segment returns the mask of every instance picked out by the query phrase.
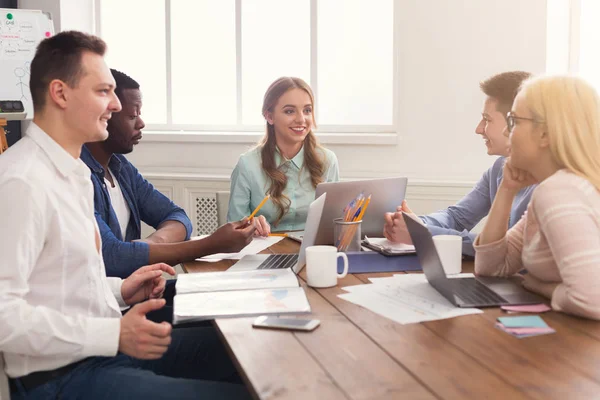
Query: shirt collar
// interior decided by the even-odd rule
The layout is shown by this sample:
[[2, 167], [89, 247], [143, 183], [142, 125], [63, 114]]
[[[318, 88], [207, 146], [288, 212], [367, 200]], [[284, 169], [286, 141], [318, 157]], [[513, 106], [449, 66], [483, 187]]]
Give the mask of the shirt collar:
[[87, 170], [80, 160], [76, 159], [63, 148], [43, 130], [38, 125], [33, 122], [32, 121], [26, 132], [26, 136], [33, 140], [46, 154], [59, 172], [66, 177], [73, 173], [82, 174], [80, 169], [82, 166]]
[[[84, 163], [96, 174], [103, 176], [105, 172], [104, 169], [98, 161], [94, 158], [89, 150], [86, 145], [82, 146], [81, 158]], [[109, 160], [109, 167], [113, 173], [118, 174], [121, 169], [121, 160], [118, 159], [114, 153]]]
[[280, 165], [286, 162], [290, 162], [294, 165], [299, 169], [303, 168], [304, 158], [304, 147], [302, 146], [300, 150], [291, 160], [286, 158], [283, 154], [281, 154], [280, 150], [277, 146], [276, 149], [276, 161], [277, 165]]

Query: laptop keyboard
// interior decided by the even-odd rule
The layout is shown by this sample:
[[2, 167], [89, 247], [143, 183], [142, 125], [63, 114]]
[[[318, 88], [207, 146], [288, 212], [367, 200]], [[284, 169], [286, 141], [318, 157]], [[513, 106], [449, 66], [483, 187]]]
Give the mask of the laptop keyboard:
[[298, 259], [298, 254], [278, 254], [274, 255], [270, 255], [264, 262], [259, 265], [257, 269], [276, 269], [291, 268], [297, 263]]
[[467, 304], [473, 304], [479, 306], [492, 306], [507, 303], [506, 300], [484, 285], [473, 278], [459, 278], [455, 279], [447, 279], [451, 282], [453, 293]]

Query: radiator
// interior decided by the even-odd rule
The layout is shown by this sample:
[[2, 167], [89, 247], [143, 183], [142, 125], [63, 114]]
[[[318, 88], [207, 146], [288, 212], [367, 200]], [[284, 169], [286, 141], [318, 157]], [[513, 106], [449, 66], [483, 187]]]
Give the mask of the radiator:
[[205, 196], [195, 196], [194, 202], [195, 206], [195, 217], [193, 220], [195, 224], [195, 235], [210, 235], [219, 227], [218, 214], [217, 201], [216, 197], [203, 195]]

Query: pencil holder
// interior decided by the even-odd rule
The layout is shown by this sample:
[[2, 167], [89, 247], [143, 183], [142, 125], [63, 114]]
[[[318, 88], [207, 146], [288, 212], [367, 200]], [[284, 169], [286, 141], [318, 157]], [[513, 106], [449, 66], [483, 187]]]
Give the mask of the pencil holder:
[[333, 219], [334, 227], [334, 242], [339, 251], [345, 252], [360, 251], [361, 249], [361, 227], [362, 221], [346, 222], [341, 218]]

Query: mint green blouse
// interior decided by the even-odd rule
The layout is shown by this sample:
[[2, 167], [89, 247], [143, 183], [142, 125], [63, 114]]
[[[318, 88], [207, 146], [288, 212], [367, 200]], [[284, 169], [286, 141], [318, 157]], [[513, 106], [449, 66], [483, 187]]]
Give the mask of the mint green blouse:
[[[283, 192], [291, 201], [288, 213], [283, 217], [278, 226], [273, 225], [277, 218], [278, 209], [271, 201], [267, 201], [257, 214], [265, 216], [273, 231], [281, 231], [304, 230], [309, 205], [314, 199], [316, 190], [312, 187], [309, 170], [303, 167], [304, 161], [304, 147], [298, 154], [290, 160], [285, 159], [278, 150], [275, 156], [276, 163], [282, 168], [287, 168], [286, 174], [288, 178], [287, 185]], [[272, 183], [262, 168], [261, 148], [257, 147], [241, 155], [231, 177], [230, 199], [227, 217], [227, 221], [236, 221], [248, 216], [263, 199]], [[322, 148], [324, 158], [325, 164], [324, 182], [339, 182], [339, 169], [337, 157], [331, 150]]]

